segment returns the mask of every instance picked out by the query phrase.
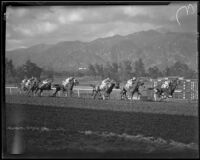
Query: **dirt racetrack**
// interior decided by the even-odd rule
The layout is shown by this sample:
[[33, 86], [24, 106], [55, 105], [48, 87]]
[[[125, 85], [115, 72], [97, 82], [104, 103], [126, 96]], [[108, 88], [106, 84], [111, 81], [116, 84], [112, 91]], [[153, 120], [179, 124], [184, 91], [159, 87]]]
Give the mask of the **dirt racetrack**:
[[75, 97], [77, 98], [61, 97], [39, 97], [17, 96], [13, 96], [7, 95], [5, 98], [6, 103], [26, 104], [41, 105], [55, 106], [62, 107], [84, 108], [90, 109], [101, 110], [110, 110], [114, 111], [131, 112], [153, 113], [163, 114], [178, 115], [194, 116], [198, 116], [198, 103], [196, 102], [179, 101], [177, 102], [163, 102], [141, 101], [135, 101], [113, 100], [108, 100], [104, 101], [100, 100], [95, 100], [87, 98], [81, 98]]
[[[99, 154], [107, 150], [115, 151], [114, 155], [119, 152], [123, 154], [127, 153], [131, 153], [130, 157], [139, 152], [145, 157], [145, 154], [151, 156], [158, 153], [163, 157], [197, 157], [197, 150], [180, 149], [177, 151], [175, 146], [188, 146], [192, 148], [198, 144], [198, 103], [168, 102], [130, 102], [113, 100], [105, 101], [88, 99], [66, 98], [40, 97], [6, 96], [6, 124], [7, 128], [6, 133], [8, 150], [11, 151], [14, 138], [18, 130], [22, 136], [23, 134], [25, 148], [26, 152], [39, 152], [43, 153], [60, 152], [68, 153], [71, 151], [80, 151], [83, 153], [87, 151], [91, 151]], [[140, 141], [134, 141], [140, 137], [153, 137], [151, 138], [144, 138]], [[94, 149], [101, 150], [98, 152]], [[122, 150], [128, 152], [121, 152]]]

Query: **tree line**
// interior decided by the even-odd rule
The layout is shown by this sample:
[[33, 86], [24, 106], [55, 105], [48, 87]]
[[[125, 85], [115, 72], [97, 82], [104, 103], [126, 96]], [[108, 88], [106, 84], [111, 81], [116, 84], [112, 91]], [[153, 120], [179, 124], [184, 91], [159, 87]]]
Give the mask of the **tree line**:
[[178, 61], [175, 62], [172, 66], [168, 67], [163, 70], [161, 70], [156, 66], [150, 67], [146, 70], [143, 62], [141, 58], [139, 59], [133, 63], [129, 60], [124, 61], [120, 63], [114, 63], [116, 62], [110, 63], [106, 63], [108, 64], [104, 66], [99, 64], [90, 64], [88, 68], [89, 75], [96, 76], [101, 76], [102, 78], [109, 77], [119, 81], [124, 81], [134, 76], [137, 77], [149, 77], [155, 79], [161, 77], [176, 76], [180, 76], [186, 78], [192, 79], [196, 79], [198, 75], [199, 74], [187, 66], [189, 65], [182, 62]]
[[52, 69], [45, 69], [40, 67], [36, 64], [28, 60], [21, 66], [16, 67], [13, 65], [13, 61], [6, 58], [5, 63], [5, 70], [6, 78], [5, 76], [6, 83], [17, 83], [21, 82], [21, 80], [25, 78], [29, 78], [33, 76], [38, 78], [39, 79], [43, 79], [48, 78], [53, 80], [54, 76], [75, 76], [79, 77], [86, 76], [101, 77], [101, 79], [103, 79], [107, 77], [109, 77], [116, 80], [120, 82], [125, 81], [130, 78], [134, 76], [139, 77], [149, 77], [153, 78], [172, 76], [181, 76], [185, 78], [187, 78], [194, 79], [198, 77], [198, 73], [189, 68], [188, 65], [183, 63], [179, 61], [175, 62], [172, 66], [166, 68], [162, 71], [156, 66], [150, 67], [146, 70], [143, 62], [141, 58], [136, 61], [133, 64], [132, 61], [128, 60], [118, 63], [114, 62], [110, 64], [108, 61], [106, 65], [98, 64], [89, 64], [87, 70], [79, 71], [81, 70], [67, 71], [57, 72]]
[[6, 58], [5, 61], [5, 79], [6, 83], [17, 83], [21, 82], [22, 79], [27, 78], [31, 78], [32, 76], [37, 78], [40, 79], [43, 77], [44, 78], [53, 78], [53, 71], [51, 70], [46, 69], [46, 70], [40, 67], [36, 64], [28, 60], [21, 66], [16, 67], [13, 65], [13, 61]]

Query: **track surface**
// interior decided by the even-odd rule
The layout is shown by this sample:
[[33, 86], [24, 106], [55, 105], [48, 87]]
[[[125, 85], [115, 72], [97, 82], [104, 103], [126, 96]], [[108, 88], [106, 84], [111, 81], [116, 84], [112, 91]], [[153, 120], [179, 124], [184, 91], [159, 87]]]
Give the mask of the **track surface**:
[[5, 100], [6, 104], [5, 108], [6, 114], [6, 130], [7, 148], [8, 152], [13, 152], [13, 147], [17, 142], [28, 157], [33, 155], [40, 156], [46, 156], [50, 155], [50, 158], [54, 156], [82, 158], [84, 157], [99, 158], [119, 157], [124, 158], [133, 158], [137, 157], [142, 158], [190, 158], [198, 157], [198, 120], [197, 113], [198, 103], [170, 102], [146, 102], [138, 101], [132, 102], [128, 101], [110, 100], [106, 101], [80, 98], [42, 97], [6, 96]]
[[175, 115], [196, 116], [198, 116], [198, 103], [192, 102], [158, 102], [140, 101], [108, 100], [104, 101], [100, 100], [95, 100], [87, 98], [77, 98], [55, 97], [38, 97], [16, 96], [11, 96], [7, 95], [5, 99], [6, 104], [7, 103], [25, 104], [40, 105], [44, 105], [62, 107], [84, 108], [88, 109], [103, 110], [121, 111], [126, 112], [134, 112], [151, 113], [166, 114]]
[[[65, 107], [60, 107], [20, 104], [6, 104], [6, 124], [7, 128], [6, 132], [7, 144], [7, 148], [9, 152], [13, 152], [13, 147], [17, 145], [21, 146], [21, 151], [37, 156], [39, 152], [48, 155], [56, 154], [59, 157], [61, 153], [65, 157], [72, 155], [72, 157], [76, 157], [81, 153], [86, 156], [88, 152], [92, 152], [93, 154], [88, 154], [92, 157], [110, 157], [107, 153], [113, 152], [114, 157], [151, 157], [172, 158], [176, 157], [180, 158], [189, 157], [197, 157], [197, 149], [191, 149], [195, 146], [194, 148], [198, 148], [197, 144], [198, 140], [198, 118], [194, 116], [184, 116], [160, 114], [111, 111], [107, 110], [95, 110], [75, 108]], [[190, 148], [184, 147], [185, 145]]]

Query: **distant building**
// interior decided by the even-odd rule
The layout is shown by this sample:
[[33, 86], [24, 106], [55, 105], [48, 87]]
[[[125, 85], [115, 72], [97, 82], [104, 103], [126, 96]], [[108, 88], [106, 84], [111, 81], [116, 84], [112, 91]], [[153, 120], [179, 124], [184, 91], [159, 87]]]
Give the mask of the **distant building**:
[[87, 68], [85, 67], [79, 67], [78, 70], [87, 70]]

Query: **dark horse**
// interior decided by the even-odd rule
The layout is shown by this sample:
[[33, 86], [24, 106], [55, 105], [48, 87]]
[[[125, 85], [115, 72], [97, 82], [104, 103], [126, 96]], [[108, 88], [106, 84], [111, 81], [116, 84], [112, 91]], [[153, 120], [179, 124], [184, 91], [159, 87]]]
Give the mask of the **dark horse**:
[[167, 98], [172, 98], [173, 96], [173, 94], [175, 90], [180, 83], [179, 79], [177, 78], [173, 80], [169, 83], [169, 87], [167, 88], [161, 88], [161, 84], [152, 88], [149, 88], [150, 90], [153, 89], [154, 91], [154, 98], [157, 102], [157, 96], [158, 96], [160, 100], [158, 101], [160, 101]]
[[52, 81], [49, 81], [45, 84], [42, 83], [44, 82], [39, 82], [35, 90], [35, 93], [36, 95], [39, 90], [39, 96], [41, 96], [44, 90], [52, 90]]
[[31, 82], [27, 90], [27, 95], [30, 96], [30, 93], [35, 96], [36, 94], [36, 92], [35, 92], [37, 89], [40, 82], [41, 81], [36, 78], [34, 78]]
[[143, 83], [138, 77], [135, 82], [135, 84], [134, 82], [130, 88], [128, 88], [125, 86], [122, 87], [120, 92], [121, 100], [124, 99], [128, 99], [127, 94], [128, 92], [129, 94], [131, 99], [132, 99], [134, 94], [137, 93], [139, 94], [137, 95], [141, 95], [141, 93], [139, 91], [139, 87], [144, 85], [144, 81]]
[[103, 100], [105, 100], [107, 96], [109, 100], [110, 99], [110, 95], [113, 89], [115, 88], [119, 88], [119, 83], [113, 80], [111, 80], [111, 81], [108, 85], [108, 86], [102, 89], [100, 89], [100, 85], [94, 86], [93, 87], [93, 92], [92, 94], [94, 100], [98, 94]]
[[78, 80], [74, 78], [72, 81], [71, 81], [65, 86], [62, 84], [55, 84], [52, 86], [56, 88], [56, 89], [52, 96], [56, 96], [56, 95], [58, 91], [63, 91], [61, 92], [66, 93], [67, 91], [67, 96], [68, 94], [71, 98], [73, 92], [73, 88], [74, 86], [79, 84]]

